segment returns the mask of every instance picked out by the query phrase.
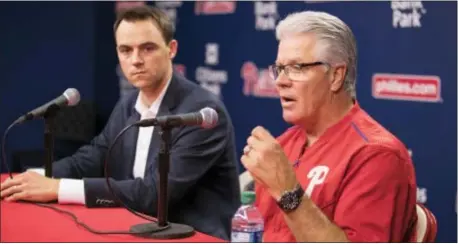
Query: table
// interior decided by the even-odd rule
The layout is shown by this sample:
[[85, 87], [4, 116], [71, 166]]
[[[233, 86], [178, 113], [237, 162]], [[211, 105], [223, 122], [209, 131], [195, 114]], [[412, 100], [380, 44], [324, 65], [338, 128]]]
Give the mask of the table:
[[[70, 216], [52, 209], [42, 207], [32, 203], [18, 202], [7, 202], [2, 200], [0, 203], [0, 242], [225, 242], [225, 241], [202, 233], [196, 232], [194, 236], [181, 239], [162, 240], [142, 238], [127, 234], [95, 234], [90, 232], [75, 222]], [[128, 231], [131, 226], [140, 223], [146, 223], [147, 221], [134, 215], [122, 208], [88, 208], [78, 205], [69, 205], [49, 204], [55, 207], [71, 212], [80, 220], [92, 228], [101, 231]], [[0, 180], [6, 179], [6, 175], [2, 175]]]

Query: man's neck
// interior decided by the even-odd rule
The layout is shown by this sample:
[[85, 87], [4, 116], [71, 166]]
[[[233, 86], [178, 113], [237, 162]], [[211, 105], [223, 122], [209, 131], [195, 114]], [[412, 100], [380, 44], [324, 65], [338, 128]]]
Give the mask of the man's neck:
[[334, 125], [340, 121], [350, 111], [354, 104], [351, 98], [350, 100], [347, 95], [339, 94], [334, 97], [320, 107], [315, 117], [315, 121], [308, 121], [304, 127], [305, 128], [308, 140], [308, 146], [310, 146], [330, 127]]

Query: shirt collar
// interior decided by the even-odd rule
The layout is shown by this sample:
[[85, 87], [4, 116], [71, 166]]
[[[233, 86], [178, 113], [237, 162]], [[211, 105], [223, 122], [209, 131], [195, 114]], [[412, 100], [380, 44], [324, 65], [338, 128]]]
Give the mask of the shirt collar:
[[151, 116], [155, 116], [158, 112], [160, 105], [171, 82], [171, 79], [169, 79], [166, 84], [166, 85], [157, 98], [151, 105], [149, 108], [143, 103], [141, 99], [142, 94], [141, 90], [138, 95], [135, 106], [135, 110], [142, 116], [148, 112], [148, 111], [153, 115]]

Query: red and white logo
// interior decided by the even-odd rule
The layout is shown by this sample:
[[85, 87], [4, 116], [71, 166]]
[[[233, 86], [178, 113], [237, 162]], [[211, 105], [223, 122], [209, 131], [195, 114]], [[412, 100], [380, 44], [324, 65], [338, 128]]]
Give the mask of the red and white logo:
[[195, 4], [195, 8], [194, 10], [196, 15], [201, 15], [199, 14], [207, 15], [216, 14], [214, 15], [221, 14], [230, 14], [235, 12], [236, 6], [236, 2], [234, 1], [196, 1]]
[[372, 94], [375, 99], [380, 99], [404, 100], [426, 102], [442, 102], [441, 93], [441, 82], [440, 77], [436, 76], [413, 75], [395, 74], [374, 74], [372, 78]]
[[317, 185], [321, 185], [325, 180], [329, 171], [329, 166], [319, 165], [311, 169], [307, 175], [307, 178], [310, 179], [309, 183], [305, 191], [305, 194], [310, 197], [312, 194], [314, 189]]
[[275, 82], [270, 76], [267, 69], [263, 69], [259, 70], [257, 66], [252, 62], [248, 61], [243, 64], [241, 71], [241, 76], [244, 81], [243, 92], [247, 97], [251, 95], [259, 97], [271, 97], [278, 98], [278, 93], [276, 89]]
[[119, 11], [134, 7], [146, 5], [145, 1], [116, 1], [115, 4], [115, 10], [118, 11]]
[[185, 77], [186, 75], [186, 66], [182, 64], [174, 64], [173, 66], [176, 71], [180, 74]]

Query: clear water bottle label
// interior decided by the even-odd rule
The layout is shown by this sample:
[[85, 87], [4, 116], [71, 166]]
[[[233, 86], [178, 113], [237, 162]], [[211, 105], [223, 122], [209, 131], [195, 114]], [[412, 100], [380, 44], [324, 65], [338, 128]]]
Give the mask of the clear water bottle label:
[[255, 232], [232, 232], [231, 235], [231, 242], [236, 242], [255, 243], [262, 243], [263, 231], [257, 231]]

